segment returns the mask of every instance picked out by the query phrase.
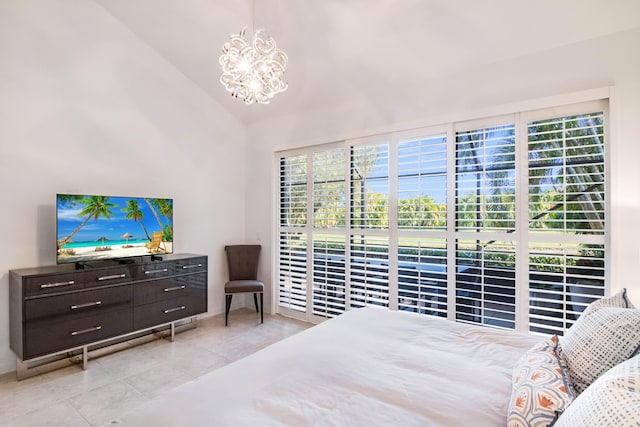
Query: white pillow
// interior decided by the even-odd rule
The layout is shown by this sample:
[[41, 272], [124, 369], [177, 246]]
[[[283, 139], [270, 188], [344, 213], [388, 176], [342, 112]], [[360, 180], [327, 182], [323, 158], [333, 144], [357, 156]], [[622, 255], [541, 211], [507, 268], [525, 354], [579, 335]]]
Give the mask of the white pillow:
[[600, 377], [575, 399], [553, 425], [555, 427], [593, 426], [614, 426], [619, 427], [640, 425], [640, 354], [612, 368]]
[[640, 310], [631, 308], [619, 308], [632, 306], [626, 298], [626, 289], [621, 292], [611, 297], [599, 300], [591, 304], [560, 340], [562, 350], [568, 366], [569, 376], [577, 392], [581, 393], [594, 381], [601, 375], [614, 366], [632, 357], [637, 351], [640, 346]]
[[592, 302], [592, 303], [587, 306], [581, 315], [583, 317], [591, 312], [604, 307], [631, 308], [631, 309], [635, 308], [634, 306], [628, 298], [626, 288], [624, 288], [617, 293], [606, 298], [602, 298]]

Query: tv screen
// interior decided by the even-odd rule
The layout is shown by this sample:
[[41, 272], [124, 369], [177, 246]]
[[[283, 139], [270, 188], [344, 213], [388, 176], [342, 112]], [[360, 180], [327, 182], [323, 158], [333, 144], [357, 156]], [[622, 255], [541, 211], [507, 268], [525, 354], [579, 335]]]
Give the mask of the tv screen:
[[82, 262], [172, 253], [173, 231], [173, 199], [137, 197], [122, 197], [91, 195], [58, 194], [56, 202], [57, 224], [57, 263]]

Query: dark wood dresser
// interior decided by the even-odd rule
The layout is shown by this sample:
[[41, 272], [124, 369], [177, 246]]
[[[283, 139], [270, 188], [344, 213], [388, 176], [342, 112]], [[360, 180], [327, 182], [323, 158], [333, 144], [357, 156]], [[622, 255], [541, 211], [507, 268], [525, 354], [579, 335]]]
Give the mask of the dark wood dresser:
[[161, 260], [152, 260], [149, 256], [118, 262], [106, 262], [82, 269], [70, 264], [14, 270], [10, 270], [10, 347], [23, 362], [57, 354], [82, 350], [82, 366], [86, 368], [88, 347], [119, 337], [163, 326], [170, 328], [172, 338], [176, 322], [207, 312], [207, 285], [208, 279], [207, 256], [191, 254], [162, 255]]

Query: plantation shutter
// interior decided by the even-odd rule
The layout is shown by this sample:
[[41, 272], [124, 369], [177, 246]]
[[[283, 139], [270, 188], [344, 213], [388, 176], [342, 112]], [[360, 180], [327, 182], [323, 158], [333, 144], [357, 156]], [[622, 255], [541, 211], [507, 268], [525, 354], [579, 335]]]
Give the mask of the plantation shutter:
[[314, 217], [312, 237], [313, 241], [313, 281], [312, 314], [324, 317], [333, 317], [345, 311], [346, 303], [346, 276], [345, 257], [346, 237], [343, 230], [346, 226], [346, 187], [345, 148], [319, 150], [313, 153], [313, 213]]
[[514, 232], [515, 225], [515, 125], [506, 125], [456, 133], [456, 231], [486, 232], [491, 231]]
[[313, 314], [325, 317], [334, 317], [346, 311], [346, 263], [345, 253], [346, 247], [344, 234], [340, 235], [330, 234], [314, 234], [313, 251]]
[[446, 206], [447, 180], [447, 142], [446, 135], [437, 135], [428, 137], [400, 142], [398, 146], [398, 228], [416, 230], [445, 230], [447, 224], [446, 220], [447, 212]]
[[397, 211], [397, 226], [399, 231], [398, 250], [398, 308], [405, 311], [443, 317], [447, 317], [447, 253], [446, 242], [441, 233], [447, 226], [447, 134], [437, 134], [410, 138], [399, 141], [397, 151], [398, 202]]
[[476, 323], [488, 326], [515, 329], [515, 311], [516, 307], [515, 294], [516, 285], [515, 280], [515, 246], [513, 242], [477, 240], [458, 240], [456, 254], [456, 320], [465, 323]]
[[306, 312], [307, 300], [306, 294], [307, 290], [307, 243], [304, 233], [280, 233], [279, 244], [279, 253], [278, 260], [279, 264], [278, 273], [278, 304], [289, 309]]
[[280, 159], [280, 220], [279, 222], [281, 227], [303, 227], [306, 225], [307, 207], [307, 155], [300, 155], [291, 157], [284, 157]]
[[370, 144], [350, 147], [350, 226], [351, 230], [350, 241], [350, 268], [349, 272], [350, 288], [350, 307], [361, 307], [369, 305], [389, 306], [389, 252], [387, 230], [389, 226], [388, 215], [389, 171], [389, 149], [387, 144]]
[[[456, 205], [456, 230], [459, 237], [456, 241], [456, 290], [455, 317], [457, 321], [511, 329], [515, 328], [515, 244], [510, 238], [515, 229], [515, 194], [516, 190], [515, 173], [515, 125], [507, 124], [493, 127], [473, 129], [456, 133]], [[501, 239], [486, 239], [487, 232]]]
[[346, 220], [345, 187], [346, 178], [345, 175], [345, 152], [343, 147], [338, 149], [326, 150], [314, 152], [313, 157], [313, 200], [314, 220], [313, 224], [315, 229], [344, 228]]
[[350, 239], [350, 295], [351, 307], [362, 307], [372, 305], [388, 307], [389, 303], [389, 276], [388, 253], [388, 238], [380, 236], [353, 235]]
[[605, 248], [604, 243], [605, 221], [605, 183], [604, 112], [596, 112], [528, 122], [529, 196], [529, 231], [530, 235], [529, 256], [529, 331], [561, 335], [574, 322], [587, 305], [595, 299], [603, 296], [605, 291]]
[[398, 247], [398, 306], [400, 310], [443, 317], [447, 317], [447, 270], [446, 239], [431, 239], [406, 237], [399, 240]]
[[279, 162], [280, 168], [279, 172], [280, 192], [279, 202], [280, 230], [278, 237], [278, 305], [292, 310], [306, 312], [307, 272], [306, 262], [307, 258], [307, 239], [304, 230], [307, 224], [307, 155], [299, 155], [297, 156], [281, 157]]
[[388, 215], [389, 171], [389, 152], [388, 145], [367, 145], [351, 147], [350, 158], [350, 191], [351, 215], [350, 222], [351, 228], [360, 229], [385, 229], [389, 228]]

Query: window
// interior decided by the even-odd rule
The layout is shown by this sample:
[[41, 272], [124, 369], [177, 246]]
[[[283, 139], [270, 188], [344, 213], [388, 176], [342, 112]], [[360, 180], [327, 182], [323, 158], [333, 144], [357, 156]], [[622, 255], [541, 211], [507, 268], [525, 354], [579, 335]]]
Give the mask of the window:
[[442, 317], [447, 317], [447, 260], [446, 239], [414, 238], [408, 237], [399, 239], [398, 248], [398, 308], [402, 310]]
[[347, 284], [346, 273], [346, 248], [344, 235], [328, 234], [314, 234], [313, 251], [313, 314], [325, 317], [332, 317], [342, 313], [347, 309], [346, 300]]
[[446, 169], [447, 163], [447, 140], [446, 135], [436, 135], [428, 137], [408, 139], [400, 142], [398, 146], [398, 189], [397, 193], [398, 201], [398, 228], [418, 230], [423, 229], [442, 230], [446, 229], [447, 211], [446, 201], [447, 179]]
[[456, 133], [456, 227], [458, 231], [473, 231], [477, 232], [496, 231], [514, 232], [515, 228], [515, 125], [507, 125]]
[[372, 305], [493, 327], [562, 334], [593, 299], [604, 295], [607, 253], [605, 139], [606, 101], [599, 101], [395, 133], [277, 154], [280, 167], [277, 272], [279, 309], [306, 320], [336, 316], [352, 308]]
[[279, 305], [296, 311], [306, 312], [306, 307], [307, 269], [306, 267], [307, 251], [306, 236], [302, 233], [281, 233], [279, 241], [279, 254], [278, 275], [279, 279], [278, 296]]
[[476, 323], [491, 326], [515, 329], [515, 311], [516, 307], [515, 292], [516, 287], [515, 274], [515, 246], [513, 242], [477, 240], [461, 240], [457, 240], [456, 260], [456, 320], [467, 323]]
[[388, 173], [388, 145], [365, 145], [356, 147], [351, 147], [350, 152], [350, 199], [351, 209], [350, 224], [352, 228], [366, 229], [370, 228], [385, 229], [389, 227], [388, 212], [389, 178]]
[[605, 168], [604, 113], [598, 112], [530, 121], [528, 125], [528, 193], [530, 246], [529, 251], [529, 330], [553, 334], [561, 333], [573, 323], [584, 309], [593, 299], [604, 295], [605, 257]]
[[389, 300], [388, 238], [384, 237], [359, 235], [353, 235], [350, 242], [350, 289], [351, 307], [361, 307], [369, 305], [388, 306]]
[[298, 155], [281, 159], [279, 176], [280, 196], [279, 204], [280, 210], [280, 226], [283, 231], [279, 232], [278, 243], [278, 306], [301, 312], [306, 312], [306, 292], [307, 270], [306, 266], [307, 252], [307, 239], [304, 230], [307, 223], [307, 155]]

